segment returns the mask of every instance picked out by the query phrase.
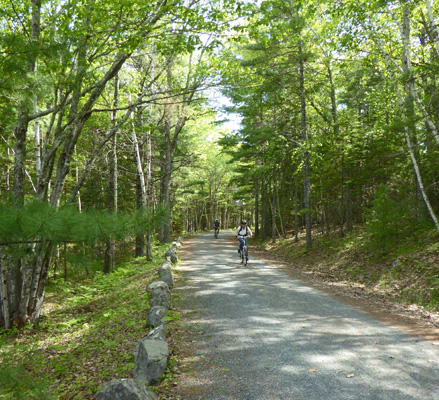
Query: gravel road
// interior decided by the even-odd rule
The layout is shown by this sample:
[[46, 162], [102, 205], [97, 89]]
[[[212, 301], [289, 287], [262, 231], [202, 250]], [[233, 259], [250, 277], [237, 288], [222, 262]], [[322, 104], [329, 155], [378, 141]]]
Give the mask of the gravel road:
[[277, 399], [314, 400], [376, 399], [397, 400], [439, 400], [439, 344], [416, 337], [374, 319], [364, 312], [309, 286], [279, 269], [252, 257], [250, 243], [250, 261], [246, 268], [242, 266], [237, 252], [238, 242], [231, 242], [232, 232], [220, 232], [220, 239], [213, 239], [213, 234], [202, 234], [185, 241], [181, 264], [177, 267], [187, 279], [182, 287], [183, 304], [193, 330], [195, 353], [193, 361], [182, 375], [177, 391], [186, 400], [204, 399], [268, 400]]

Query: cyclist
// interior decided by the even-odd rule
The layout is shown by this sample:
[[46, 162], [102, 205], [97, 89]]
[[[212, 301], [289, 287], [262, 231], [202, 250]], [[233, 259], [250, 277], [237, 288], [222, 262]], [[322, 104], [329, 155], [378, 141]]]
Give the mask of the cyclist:
[[[241, 226], [237, 228], [236, 234], [236, 238], [240, 241], [240, 246], [237, 253], [241, 253], [242, 250], [246, 239], [248, 238], [246, 237], [252, 237], [252, 233], [250, 229], [247, 225], [246, 219], [241, 221]], [[247, 259], [248, 261], [248, 256]]]
[[214, 236], [217, 237], [219, 232], [220, 227], [220, 223], [218, 218], [217, 218], [214, 223]]

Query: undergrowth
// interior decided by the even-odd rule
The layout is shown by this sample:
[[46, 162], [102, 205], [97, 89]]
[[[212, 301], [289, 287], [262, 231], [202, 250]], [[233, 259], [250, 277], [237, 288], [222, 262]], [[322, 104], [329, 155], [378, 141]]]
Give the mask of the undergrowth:
[[375, 240], [371, 240], [371, 235], [366, 229], [359, 228], [344, 237], [340, 237], [338, 232], [333, 232], [325, 235], [314, 231], [312, 249], [307, 252], [304, 237], [300, 237], [299, 242], [295, 242], [293, 237], [277, 239], [274, 243], [270, 240], [257, 242], [259, 248], [269, 251], [295, 267], [318, 275], [326, 280], [341, 281], [361, 285], [368, 289], [384, 294], [403, 304], [417, 304], [431, 311], [439, 311], [439, 245], [437, 232], [430, 229], [412, 231], [408, 235], [392, 238], [391, 246], [377, 246]]
[[13, 329], [0, 335], [0, 399], [30, 399], [41, 400], [94, 399], [97, 392], [104, 383], [116, 378], [131, 378], [134, 365], [131, 352], [135, 345], [146, 332], [146, 318], [149, 307], [148, 303], [149, 295], [146, 289], [147, 285], [157, 278], [157, 270], [161, 262], [166, 246], [156, 246], [154, 250], [154, 261], [148, 262], [143, 258], [125, 262], [118, 266], [115, 272], [110, 274], [96, 273], [83, 279], [65, 281], [61, 279], [52, 280], [48, 285], [43, 314], [37, 328], [28, 326], [20, 332]]

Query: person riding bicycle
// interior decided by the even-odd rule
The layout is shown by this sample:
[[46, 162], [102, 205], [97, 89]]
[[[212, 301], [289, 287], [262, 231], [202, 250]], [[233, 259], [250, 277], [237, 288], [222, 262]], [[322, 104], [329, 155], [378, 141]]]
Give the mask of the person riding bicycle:
[[237, 253], [241, 253], [241, 252], [243, 248], [245, 239], [248, 237], [252, 238], [252, 233], [250, 229], [247, 225], [246, 219], [241, 221], [241, 226], [237, 228], [236, 234], [236, 238], [240, 241], [240, 246]]
[[219, 233], [220, 225], [219, 219], [217, 218], [214, 223], [214, 232], [216, 236]]

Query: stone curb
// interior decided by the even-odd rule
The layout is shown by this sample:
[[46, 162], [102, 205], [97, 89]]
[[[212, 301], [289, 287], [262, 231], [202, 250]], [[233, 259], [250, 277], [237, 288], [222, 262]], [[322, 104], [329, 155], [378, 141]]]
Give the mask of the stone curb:
[[150, 309], [147, 318], [147, 325], [153, 328], [137, 343], [132, 352], [134, 358], [135, 366], [133, 372], [133, 379], [114, 379], [104, 385], [97, 394], [97, 400], [157, 400], [157, 396], [147, 388], [145, 384], [149, 384], [160, 379], [166, 369], [169, 356], [169, 349], [166, 340], [166, 326], [167, 322], [162, 320], [169, 312], [171, 296], [169, 289], [173, 287], [174, 281], [172, 270], [172, 266], [178, 262], [177, 251], [181, 244], [178, 238], [165, 253], [165, 257], [166, 261], [161, 265], [158, 271], [160, 278], [148, 285], [147, 290], [151, 292], [151, 297], [149, 301]]

